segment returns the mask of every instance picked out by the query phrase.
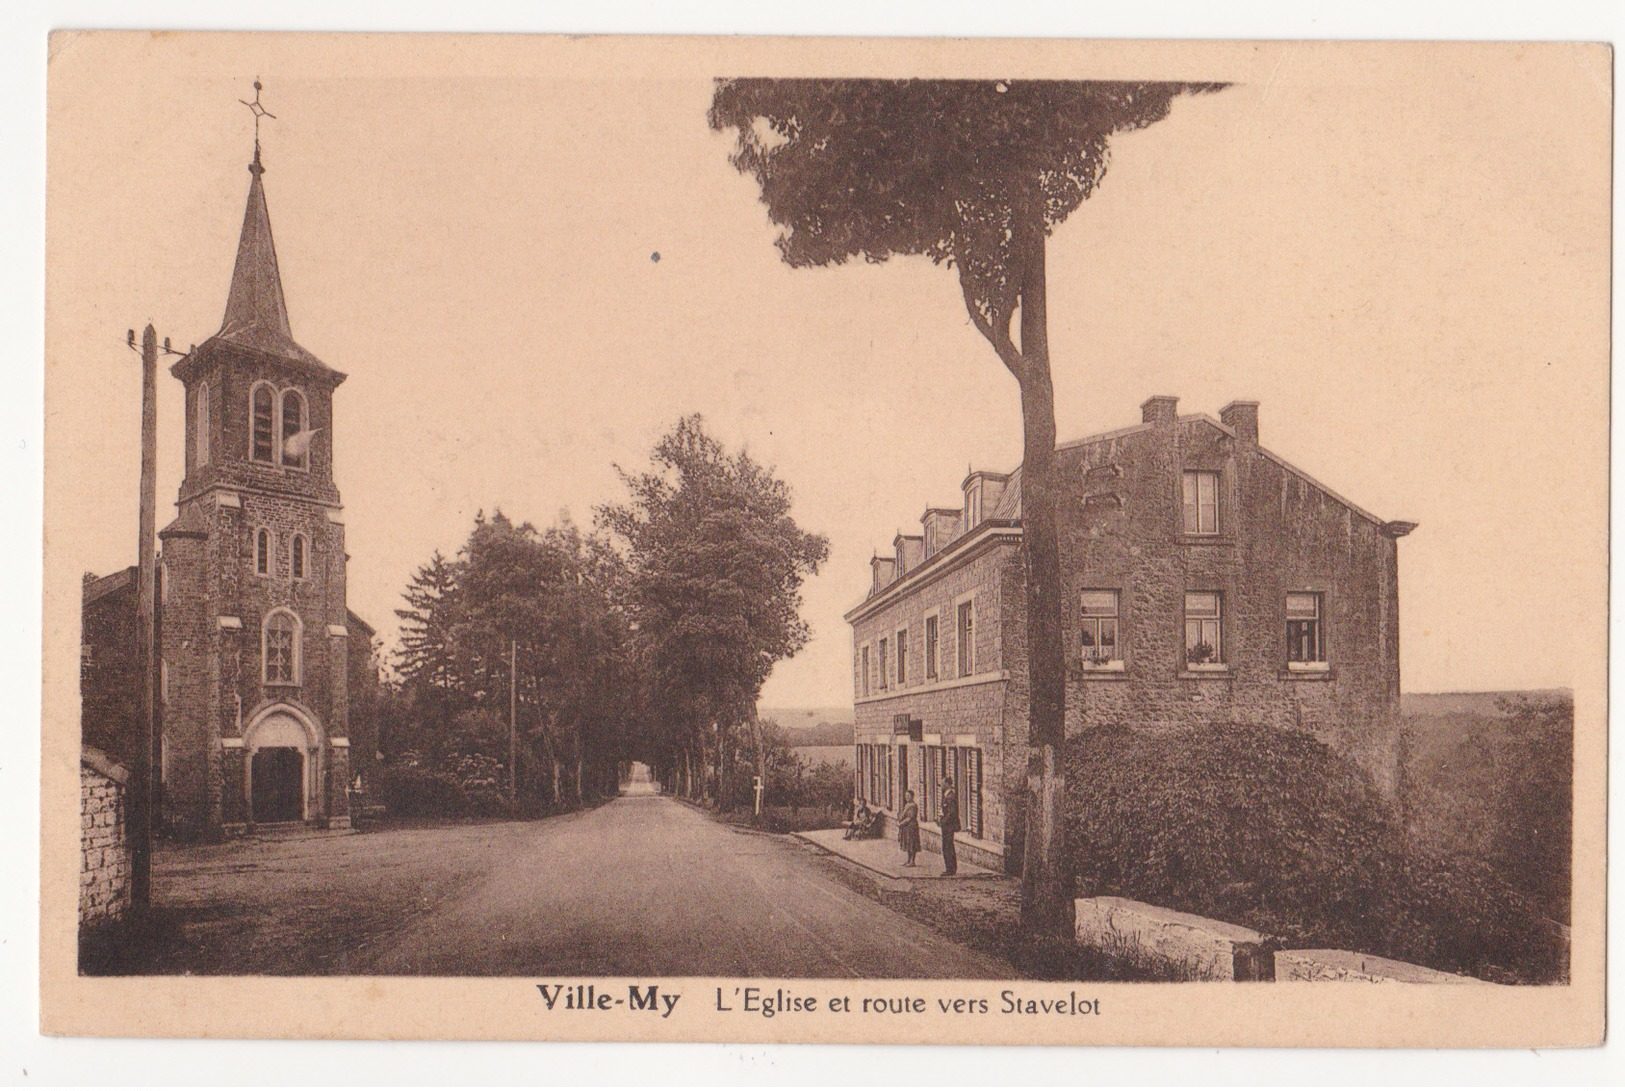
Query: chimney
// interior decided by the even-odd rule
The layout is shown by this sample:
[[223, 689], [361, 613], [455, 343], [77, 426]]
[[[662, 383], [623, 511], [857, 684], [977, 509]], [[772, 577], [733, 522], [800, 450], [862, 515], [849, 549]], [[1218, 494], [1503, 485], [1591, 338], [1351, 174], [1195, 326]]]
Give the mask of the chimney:
[[1148, 398], [1142, 405], [1142, 422], [1148, 424], [1174, 424], [1177, 419], [1178, 398], [1174, 396], [1159, 395]]
[[1221, 422], [1233, 430], [1244, 443], [1255, 446], [1259, 443], [1258, 401], [1237, 400], [1233, 401], [1222, 408], [1219, 413]]

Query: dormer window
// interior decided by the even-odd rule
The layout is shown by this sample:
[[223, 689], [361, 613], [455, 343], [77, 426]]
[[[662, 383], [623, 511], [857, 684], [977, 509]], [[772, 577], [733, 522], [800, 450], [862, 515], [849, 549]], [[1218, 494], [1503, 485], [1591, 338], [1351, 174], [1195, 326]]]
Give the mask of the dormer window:
[[967, 532], [979, 525], [982, 519], [980, 482], [975, 482], [966, 489], [965, 498], [966, 528]]
[[276, 463], [275, 443], [275, 392], [269, 383], [257, 383], [253, 388], [251, 395], [251, 460], [257, 462]]

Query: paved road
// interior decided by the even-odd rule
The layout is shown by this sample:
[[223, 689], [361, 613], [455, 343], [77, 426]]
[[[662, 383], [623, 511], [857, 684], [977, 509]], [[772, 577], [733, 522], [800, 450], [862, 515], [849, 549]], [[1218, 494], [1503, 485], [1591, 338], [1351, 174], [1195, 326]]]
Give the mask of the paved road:
[[523, 839], [507, 834], [504, 862], [400, 931], [382, 936], [349, 961], [349, 972], [362, 974], [688, 976], [1011, 978], [1018, 976], [1008, 965], [965, 948], [849, 889], [826, 874], [809, 852], [778, 838], [721, 825], [679, 802], [652, 794], [630, 794], [597, 809], [525, 825]]

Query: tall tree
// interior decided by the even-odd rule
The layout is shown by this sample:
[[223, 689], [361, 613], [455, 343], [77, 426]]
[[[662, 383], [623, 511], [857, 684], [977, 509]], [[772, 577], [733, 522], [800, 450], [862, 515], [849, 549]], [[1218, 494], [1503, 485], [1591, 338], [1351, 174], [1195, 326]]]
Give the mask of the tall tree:
[[[782, 228], [776, 244], [791, 267], [835, 265], [859, 256], [876, 263], [897, 255], [922, 255], [956, 269], [969, 318], [1019, 385], [1023, 421], [1022, 510], [1031, 704], [1022, 896], [1023, 918], [1036, 929], [1068, 930], [1072, 907], [1062, 821], [1065, 659], [1053, 464], [1056, 430], [1047, 330], [1046, 238], [1091, 194], [1106, 172], [1112, 135], [1159, 122], [1180, 94], [1217, 90], [1219, 84], [1031, 81], [725, 79], [716, 85], [709, 118], [712, 129], [737, 131], [733, 165], [756, 179], [771, 220]], [[1019, 314], [1019, 342], [1011, 327]]]
[[628, 503], [600, 508], [599, 523], [622, 540], [626, 549], [625, 596], [630, 619], [637, 624], [638, 655], [664, 727], [665, 767], [691, 773], [695, 760], [714, 766], [718, 794], [725, 791], [733, 730], [751, 717], [760, 691], [775, 663], [794, 654], [805, 644], [810, 630], [800, 616], [800, 584], [827, 559], [828, 539], [801, 529], [792, 518], [789, 486], [743, 451], [732, 453], [705, 431], [700, 416], [685, 417], [655, 446], [651, 471], [621, 475], [631, 495]]
[[458, 684], [451, 633], [456, 623], [457, 590], [457, 565], [437, 551], [412, 576], [404, 594], [409, 608], [394, 611], [400, 620], [400, 647], [395, 658], [395, 666], [405, 681], [423, 687], [452, 691]]
[[[403, 619], [403, 650], [397, 658], [403, 682], [401, 698], [416, 729], [392, 732], [446, 761], [449, 755], [501, 766], [526, 799], [560, 804], [614, 790], [623, 734], [620, 725], [626, 703], [627, 621], [617, 603], [617, 558], [604, 538], [582, 534], [566, 517], [543, 533], [498, 511], [487, 517], [482, 511], [455, 561], [437, 554], [417, 571], [405, 593], [410, 609], [397, 611]], [[508, 768], [510, 692], [516, 694], [517, 768]]]

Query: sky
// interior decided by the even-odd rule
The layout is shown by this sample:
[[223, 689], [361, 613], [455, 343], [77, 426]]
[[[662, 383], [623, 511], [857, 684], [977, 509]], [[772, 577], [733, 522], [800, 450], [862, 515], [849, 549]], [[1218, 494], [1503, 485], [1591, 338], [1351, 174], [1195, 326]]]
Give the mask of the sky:
[[[728, 164], [729, 138], [705, 125], [716, 60], [629, 48], [612, 56], [572, 42], [144, 36], [55, 39], [48, 116], [47, 589], [134, 561], [140, 371], [123, 335], [150, 320], [179, 346], [201, 342], [220, 327], [248, 182], [253, 77], [265, 83], [264, 182], [295, 339], [350, 378], [335, 395], [335, 475], [346, 508], [350, 606], [392, 639], [402, 587], [432, 551], [455, 552], [482, 508], [541, 525], [625, 498], [615, 466], [636, 469], [679, 416], [699, 412], [717, 436], [773, 466], [792, 489], [798, 522], [830, 537], [829, 562], [803, 589], [812, 642], [776, 669], [761, 699], [768, 707], [850, 703], [850, 632], [841, 615], [863, 598], [871, 558], [931, 505], [956, 506], [967, 467], [1009, 471], [1020, 459], [1021, 426], [1015, 384], [968, 321], [953, 273], [918, 259], [800, 271], [782, 265], [754, 183]], [[1040, 50], [994, 74], [1236, 80], [1221, 94], [1179, 101], [1166, 122], [1117, 139], [1106, 180], [1050, 241], [1048, 315], [1061, 440], [1135, 423], [1146, 396], [1177, 394], [1182, 412], [1213, 412], [1234, 398], [1260, 400], [1261, 442], [1377, 516], [1421, 524], [1400, 546], [1402, 681], [1409, 692], [1571, 686], [1580, 659], [1600, 657], [1606, 570], [1609, 61], [1585, 48], [1296, 46], [1180, 53], [1176, 63], [1110, 44], [1080, 55]], [[170, 518], [181, 469], [181, 384], [160, 377], [160, 526]], [[735, 55], [777, 73], [808, 62], [784, 51]]]

